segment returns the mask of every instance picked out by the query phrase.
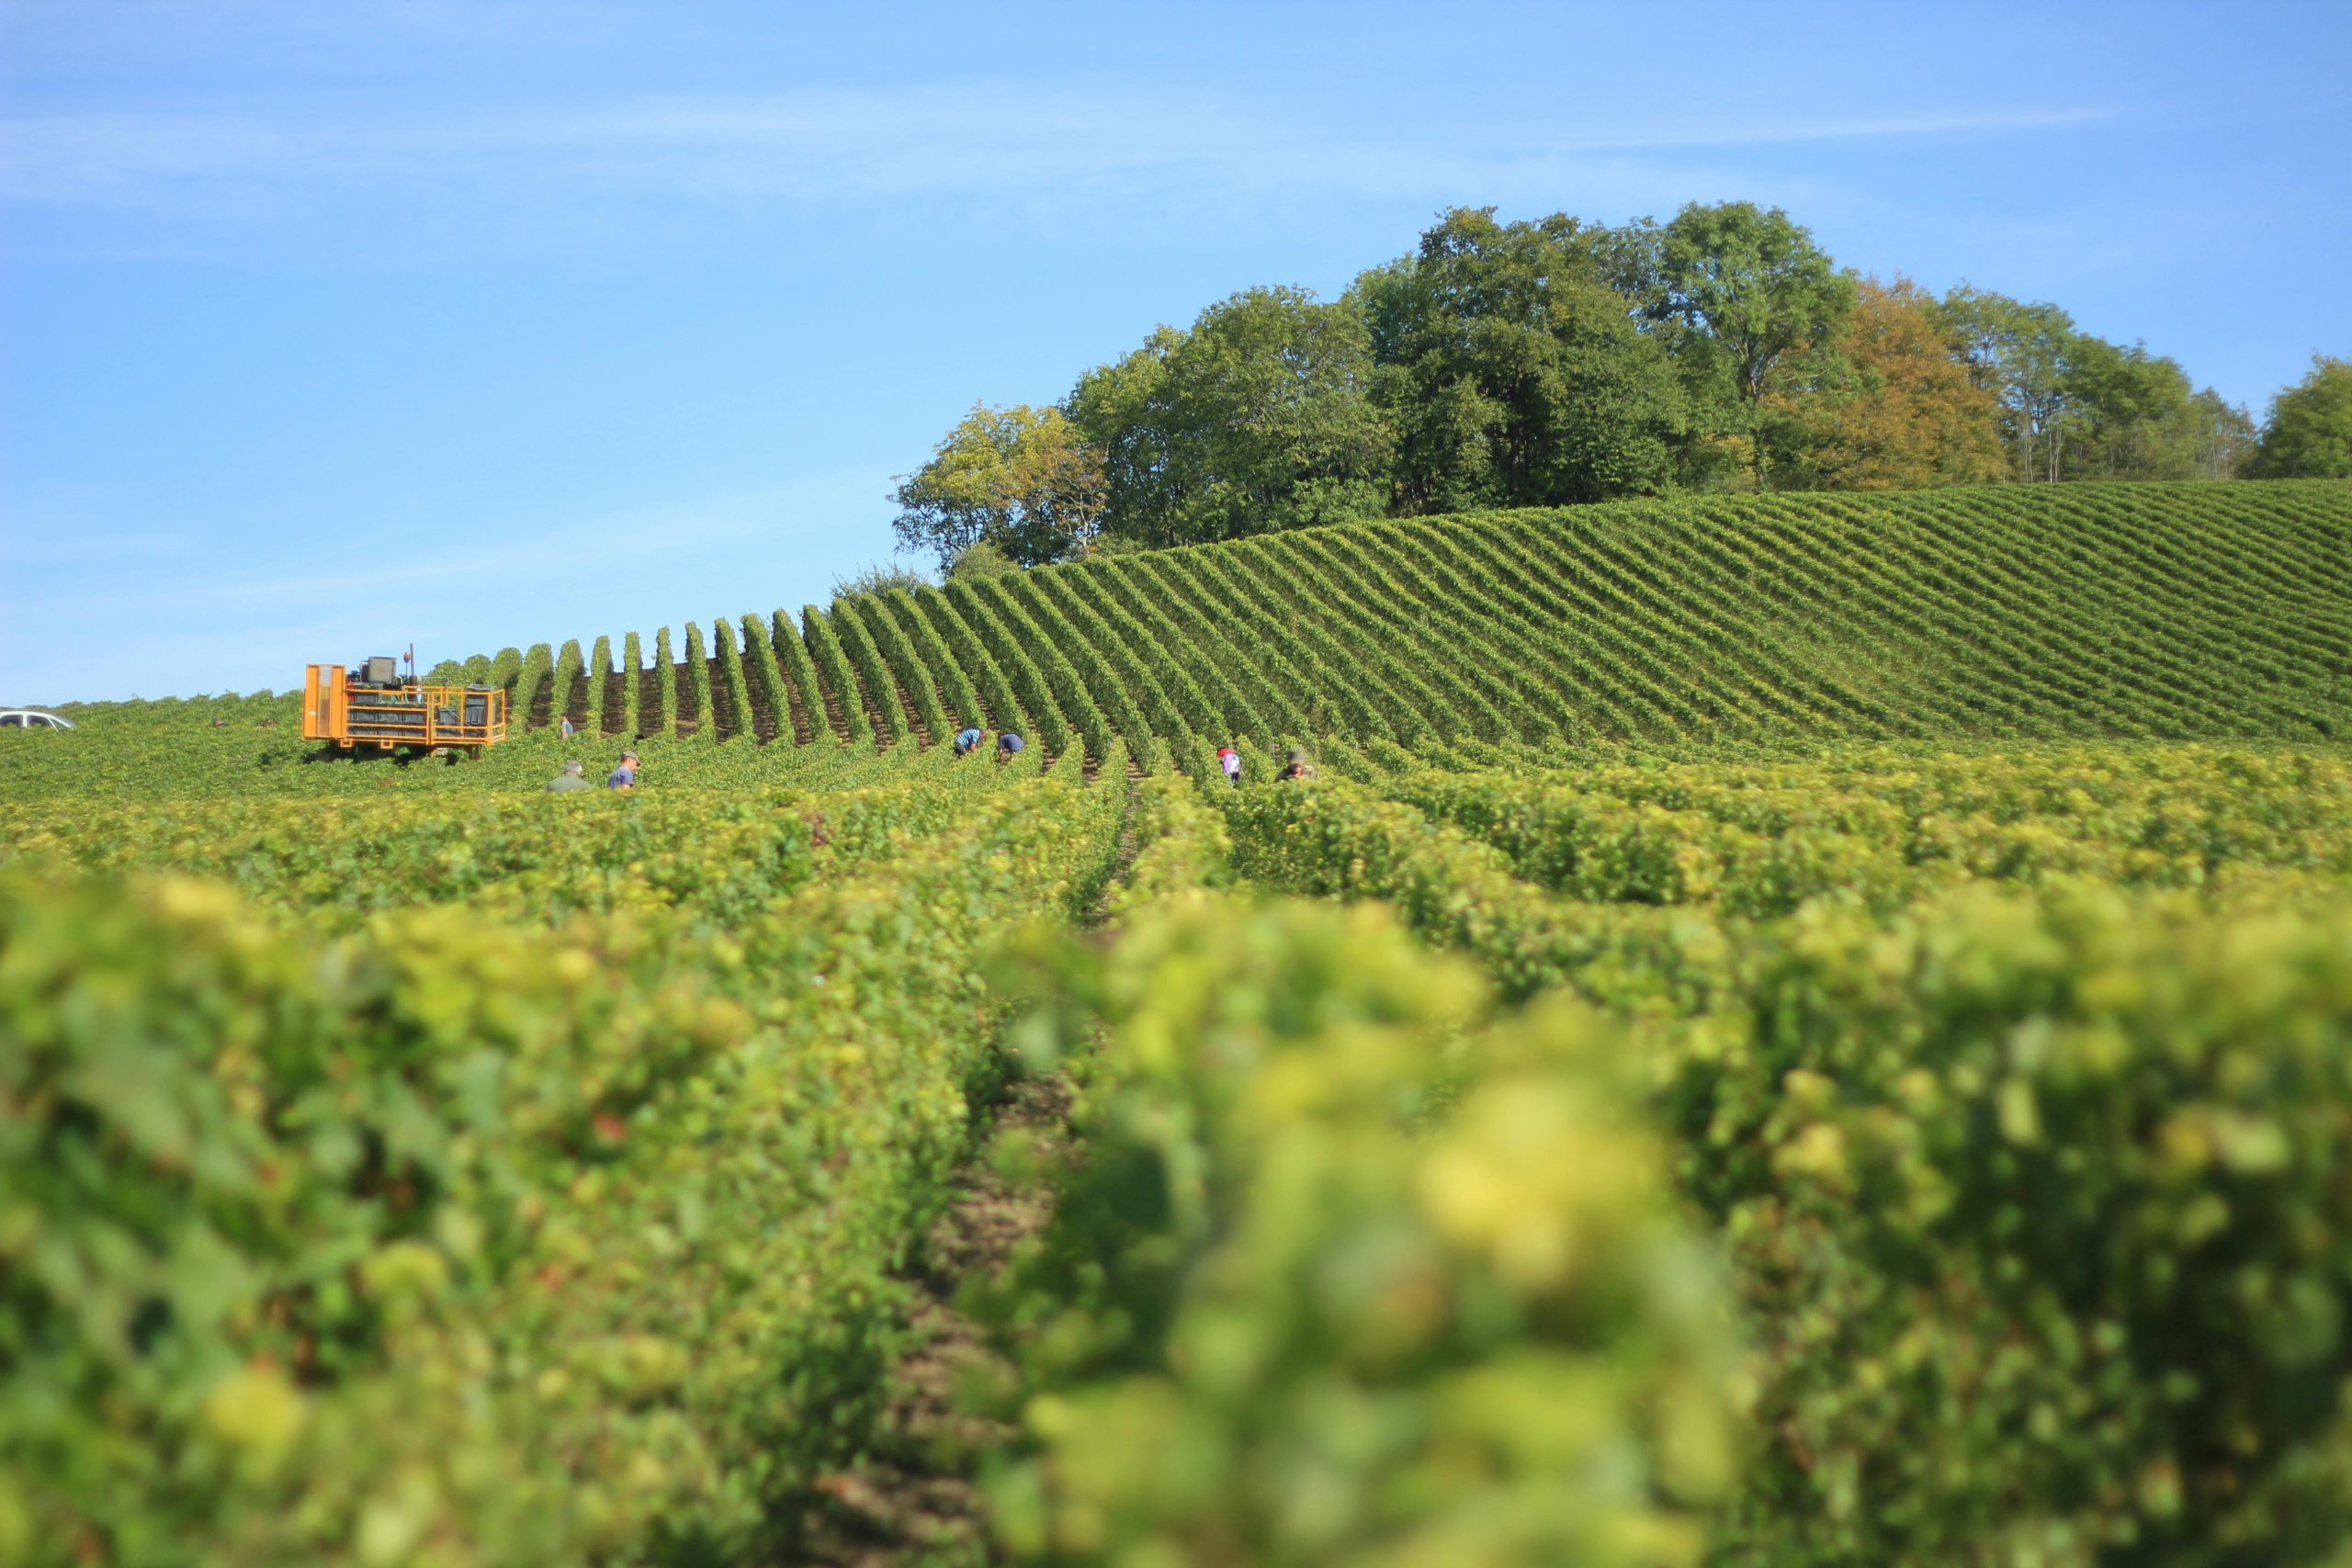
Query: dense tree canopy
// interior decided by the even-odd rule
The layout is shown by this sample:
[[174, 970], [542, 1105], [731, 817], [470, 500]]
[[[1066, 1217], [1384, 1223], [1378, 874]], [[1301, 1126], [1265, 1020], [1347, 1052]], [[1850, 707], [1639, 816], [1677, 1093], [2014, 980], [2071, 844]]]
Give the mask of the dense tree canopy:
[[902, 479], [892, 497], [901, 510], [893, 524], [902, 551], [933, 551], [944, 568], [984, 539], [1019, 565], [1041, 564], [1086, 552], [1104, 515], [1106, 488], [1101, 457], [1059, 408], [995, 408], [981, 402], [948, 434], [922, 469]]
[[1874, 491], [1983, 482], [1997, 475], [2001, 462], [1995, 399], [1973, 381], [1928, 294], [1899, 275], [1890, 287], [1869, 278], [1858, 282], [1851, 313], [1832, 345], [1848, 371], [1836, 390], [1807, 398], [1777, 391], [1768, 400], [1799, 432], [1787, 455], [1786, 477], [1807, 487]]
[[1323, 302], [1301, 288], [1248, 289], [1205, 310], [1187, 333], [1161, 328], [1133, 354], [1083, 376], [1069, 402], [1074, 424], [1103, 457], [1111, 505], [1121, 533], [1154, 545], [1169, 545], [1385, 514], [1394, 440], [1388, 419], [1371, 399], [1372, 355], [1363, 313], [1352, 300]]
[[1354, 292], [1369, 320], [1380, 401], [1398, 431], [1395, 504], [1406, 513], [1587, 501], [1662, 490], [1672, 475], [1671, 442], [1684, 431], [1683, 400], [1664, 348], [1641, 335], [1571, 218], [1500, 225], [1489, 209], [1453, 211], [1424, 234], [1416, 255], [1363, 276]]
[[1855, 285], [1784, 211], [1733, 201], [1712, 206], [1690, 203], [1660, 231], [1645, 221], [1630, 226], [1621, 255], [1645, 259], [1653, 276], [1629, 275], [1646, 315], [1665, 322], [1692, 403], [1695, 442], [1686, 476], [1699, 483], [1744, 480], [1758, 487], [1792, 483], [1806, 434], [1798, 406], [1844, 389], [1848, 370], [1835, 345], [1852, 307]]
[[1661, 231], [1657, 263], [1667, 309], [1692, 331], [1693, 351], [1729, 383], [1734, 396], [1752, 407], [1763, 405], [1776, 378], [1795, 357], [1826, 353], [1852, 307], [1855, 286], [1813, 242], [1811, 234], [1777, 208], [1765, 211], [1746, 201], [1708, 206], [1690, 204]]
[[1947, 294], [1938, 309], [1973, 380], [1996, 397], [2007, 477], [2024, 482], [2069, 479], [2222, 478], [2237, 471], [2253, 437], [2249, 419], [2209, 389], [2196, 390], [2177, 361], [2151, 355], [2142, 344], [2122, 348], [2079, 331], [2067, 312], [2050, 303], [2030, 304], [1962, 284]]
[[2264, 427], [2250, 471], [2259, 478], [2352, 478], [2352, 360], [2315, 355], [2312, 369], [2300, 383], [2277, 396]]
[[2177, 361], [2151, 354], [2143, 344], [2121, 347], [2079, 333], [2072, 346], [2067, 390], [2074, 434], [2062, 477], [2080, 479], [2119, 478], [2161, 479], [2228, 477], [2242, 468], [2256, 437], [2250, 419], [2210, 389], [2197, 390]]
[[1687, 205], [1669, 221], [1598, 227], [1564, 214], [1504, 223], [1490, 207], [1442, 212], [1410, 254], [1365, 272], [1334, 300], [1297, 288], [1251, 288], [1209, 307], [1188, 327], [1159, 326], [1133, 351], [1085, 372], [1058, 408], [976, 408], [894, 493], [902, 548], [1022, 566], [1124, 547], [1172, 545], [1356, 518], [1589, 501], [1673, 491], [1882, 490], [1970, 483], [2352, 473], [2352, 366], [2329, 358], [2278, 401], [2256, 452], [2253, 422], [2165, 356], [2085, 333], [2064, 310], [1962, 284], [1937, 299], [1900, 276], [1889, 286], [1838, 268], [1808, 231], [1780, 209], [1736, 202]]
[[2058, 479], [2064, 432], [2060, 419], [2075, 335], [2070, 316], [2052, 304], [2029, 304], [1963, 284], [1945, 296], [1942, 316], [1976, 385], [1991, 392], [1998, 404], [2004, 444], [2014, 455], [2010, 477], [2024, 481]]

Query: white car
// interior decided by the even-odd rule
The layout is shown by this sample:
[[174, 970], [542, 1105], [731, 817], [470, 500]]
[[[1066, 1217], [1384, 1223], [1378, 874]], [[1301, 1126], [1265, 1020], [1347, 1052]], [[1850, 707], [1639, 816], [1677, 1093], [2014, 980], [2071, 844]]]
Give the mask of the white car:
[[72, 729], [76, 728], [72, 722], [60, 716], [36, 710], [0, 710], [0, 728], [41, 728]]

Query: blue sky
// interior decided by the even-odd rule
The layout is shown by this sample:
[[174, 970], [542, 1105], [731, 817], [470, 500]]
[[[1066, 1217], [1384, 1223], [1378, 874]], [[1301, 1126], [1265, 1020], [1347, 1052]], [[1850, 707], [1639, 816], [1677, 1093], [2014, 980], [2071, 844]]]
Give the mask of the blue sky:
[[1454, 203], [1615, 220], [1729, 197], [1784, 205], [1846, 265], [2055, 300], [2103, 336], [2146, 343], [2256, 412], [2318, 352], [2352, 353], [2351, 5], [1020, 6], [1012, 8], [336, 0], [336, 4], [6, 0], [0, 29], [0, 704], [296, 685], [302, 664], [406, 646], [432, 658], [822, 602], [836, 574], [889, 555], [888, 489], [972, 402], [1056, 399], [1083, 369], [1240, 287], [1287, 282], [1334, 293]]

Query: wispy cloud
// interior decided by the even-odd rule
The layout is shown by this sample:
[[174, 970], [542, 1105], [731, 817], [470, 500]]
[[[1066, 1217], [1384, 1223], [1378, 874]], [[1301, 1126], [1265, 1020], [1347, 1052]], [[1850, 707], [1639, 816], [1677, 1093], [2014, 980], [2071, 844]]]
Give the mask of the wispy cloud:
[[1221, 97], [1091, 85], [967, 81], [883, 91], [815, 90], [739, 99], [645, 99], [421, 119], [223, 114], [29, 116], [0, 123], [0, 199], [47, 206], [248, 211], [256, 207], [355, 197], [433, 203], [860, 201], [1146, 198], [1175, 190], [1250, 193], [1306, 189], [1379, 196], [1543, 184], [1654, 182], [1657, 170], [1624, 159], [1772, 145], [1872, 139], [2011, 135], [2076, 128], [2116, 118], [2125, 111], [2104, 105], [1858, 113], [1848, 118], [1675, 119], [1646, 126], [1586, 126], [1573, 122], [1458, 124], [1448, 136], [1397, 138], [1294, 120]]
[[1684, 124], [1584, 141], [1577, 150], [1657, 151], [1682, 148], [1722, 148], [1860, 140], [1938, 137], [1989, 137], [2084, 127], [2125, 118], [2129, 111], [2118, 105], [1867, 115], [1843, 118]]
[[823, 596], [831, 576], [873, 550], [887, 479], [880, 472], [849, 470], [683, 502], [516, 525], [508, 518], [447, 518], [430, 540], [371, 556], [379, 564], [345, 570], [333, 555], [324, 568], [258, 570], [249, 557], [218, 558], [169, 573], [117, 571], [106, 549], [51, 567], [42, 592], [0, 620], [0, 700], [286, 685], [307, 660], [373, 650], [411, 638], [441, 653], [482, 651], [503, 641], [559, 640], [578, 633], [672, 626]]
[[13, 570], [28, 567], [66, 569], [102, 568], [179, 558], [193, 554], [196, 547], [185, 533], [171, 527], [164, 510], [134, 485], [90, 482], [51, 482], [0, 496], [0, 566]]
[[[491, 581], [528, 581], [553, 569], [566, 577], [642, 559], [649, 552], [707, 550], [759, 539], [788, 538], [812, 525], [804, 519], [838, 516], [846, 504], [871, 512], [888, 485], [882, 474], [862, 472], [812, 478], [695, 502], [555, 523], [519, 532], [500, 519], [448, 520], [430, 540], [390, 541], [361, 569], [277, 572], [181, 573], [169, 586], [119, 592], [96, 574], [62, 607], [74, 616], [132, 616], [159, 611], [201, 615], [350, 597], [420, 599]], [[120, 539], [62, 563], [98, 568], [121, 558]], [[498, 539], [496, 547], [450, 549], [435, 543], [445, 538]], [[185, 541], [163, 538], [162, 548], [186, 550]]]
[[0, 564], [7, 567], [95, 568], [184, 558], [195, 554], [196, 547], [184, 537], [151, 532], [92, 535], [21, 533], [12, 525], [7, 534], [0, 535]]

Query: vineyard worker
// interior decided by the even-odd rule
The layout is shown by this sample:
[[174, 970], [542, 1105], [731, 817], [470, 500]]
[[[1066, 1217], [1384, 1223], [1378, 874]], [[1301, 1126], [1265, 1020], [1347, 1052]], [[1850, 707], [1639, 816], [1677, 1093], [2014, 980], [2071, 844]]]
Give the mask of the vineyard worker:
[[1279, 780], [1306, 780], [1315, 777], [1315, 769], [1303, 748], [1295, 746], [1289, 749], [1286, 765], [1277, 775]]
[[1001, 763], [1009, 761], [1013, 755], [1024, 748], [1025, 743], [1023, 738], [1015, 733], [1006, 731], [1000, 734], [996, 756], [997, 762]]
[[566, 760], [562, 765], [562, 772], [544, 787], [548, 793], [569, 793], [591, 788], [584, 777], [584, 765], [580, 760]]
[[625, 751], [618, 765], [607, 778], [606, 788], [615, 790], [632, 792], [639, 768], [639, 756], [633, 751]]
[[575, 734], [575, 727], [568, 713], [562, 716], [560, 724], [560, 733], [563, 738], [570, 739]]
[[954, 739], [954, 750], [956, 756], [969, 755], [985, 739], [984, 731], [978, 728], [967, 727], [957, 733]]
[[1216, 754], [1217, 763], [1230, 782], [1238, 788], [1241, 781], [1242, 764], [1238, 750], [1230, 744], [1218, 748]]

